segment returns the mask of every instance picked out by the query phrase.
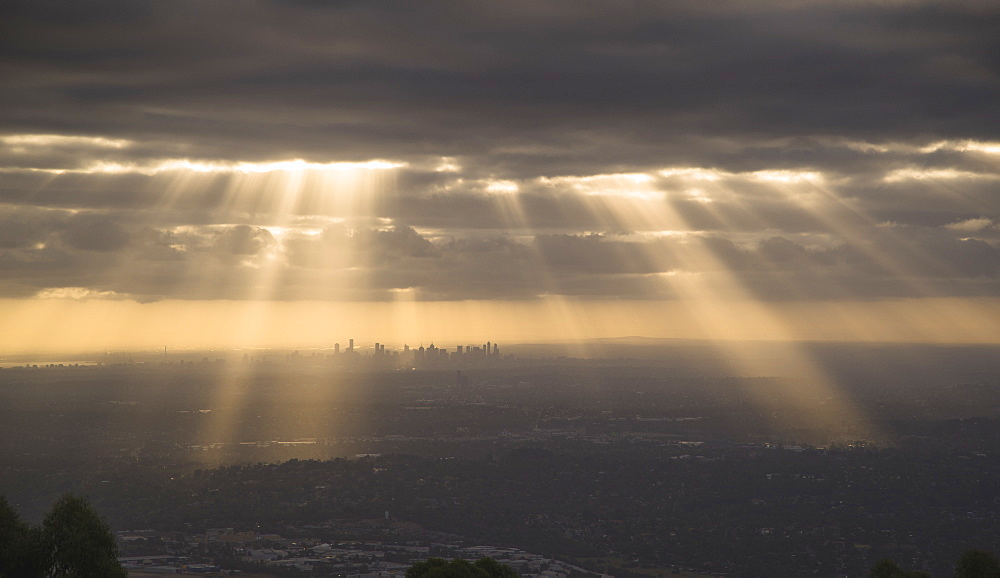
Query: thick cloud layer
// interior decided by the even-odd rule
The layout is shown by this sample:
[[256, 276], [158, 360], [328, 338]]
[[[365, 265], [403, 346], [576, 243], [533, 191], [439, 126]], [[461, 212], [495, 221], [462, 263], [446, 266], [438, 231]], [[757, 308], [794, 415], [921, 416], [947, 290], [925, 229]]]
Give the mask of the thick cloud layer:
[[1000, 295], [1000, 4], [983, 1], [768, 2], [569, 2], [433, 3], [397, 2], [5, 2], [0, 9], [0, 296], [52, 295], [136, 299], [519, 299], [554, 294], [591, 297], [681, 299], [707, 291], [713, 296], [781, 300]]

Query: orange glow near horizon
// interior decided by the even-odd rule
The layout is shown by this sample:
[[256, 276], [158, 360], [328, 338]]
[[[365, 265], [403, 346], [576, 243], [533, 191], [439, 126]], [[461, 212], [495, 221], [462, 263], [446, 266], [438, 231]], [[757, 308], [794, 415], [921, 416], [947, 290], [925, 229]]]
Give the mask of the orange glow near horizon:
[[[184, 161], [139, 167], [109, 164], [94, 170], [118, 178], [131, 171], [147, 181], [152, 208], [173, 211], [204, 200], [223, 217], [202, 225], [178, 225], [169, 230], [184, 251], [196, 252], [175, 282], [194, 295], [236, 294], [237, 299], [166, 299], [141, 302], [109, 289], [81, 287], [45, 287], [29, 298], [0, 300], [0, 326], [18, 329], [0, 334], [0, 354], [76, 353], [100, 350], [147, 350], [328, 349], [352, 339], [360, 351], [377, 341], [392, 349], [434, 344], [443, 348], [488, 341], [508, 345], [540, 342], [561, 343], [566, 356], [589, 357], [599, 350], [592, 340], [626, 337], [704, 340], [718, 353], [719, 369], [729, 375], [793, 377], [761, 388], [748, 384], [742, 394], [783, 426], [796, 429], [823, 423], [853, 439], [880, 439], [879, 429], [812, 356], [804, 341], [947, 343], [1000, 343], [1000, 298], [952, 298], [936, 294], [929, 280], [918, 284], [892, 255], [906, 255], [910, 262], [946, 274], [948, 264], [924, 261], [887, 230], [880, 246], [865, 238], [879, 225], [837, 192], [836, 183], [819, 171], [763, 170], [735, 173], [710, 168], [682, 167], [649, 172], [513, 180], [490, 178], [476, 181], [505, 227], [522, 235], [517, 245], [526, 255], [511, 273], [529, 279], [530, 294], [522, 299], [434, 300], [420, 283], [423, 275], [394, 277], [396, 261], [404, 273], [427, 265], [429, 275], [447, 275], [426, 261], [406, 262], [415, 236], [424, 252], [451, 232], [421, 232], [385, 216], [396, 195], [396, 163], [317, 163], [301, 161], [215, 164]], [[787, 275], [780, 265], [748, 249], [770, 234], [766, 203], [792, 207], [815, 220], [837, 242], [852, 246], [888, 275], [910, 285], [915, 298], [876, 301], [815, 299], [803, 278]], [[343, 425], [327, 418], [342, 390], [302, 382], [303, 403], [295, 416], [248, 415], [247, 394], [260, 377], [245, 364], [221, 375], [199, 437], [205, 445], [238, 442], [241, 423], [255, 418], [290, 431], [308, 431], [311, 438], [335, 435]], [[580, 216], [598, 231], [586, 240], [605, 243], [604, 263], [589, 253], [567, 257], [544, 247], [523, 192], [540, 190], [545, 194], [574, 196], [561, 218]], [[588, 266], [607, 267], [602, 282], [636, 281], [659, 299], [585, 298]], [[786, 281], [787, 300], [764, 299], [740, 266]], [[129, 287], [130, 263], [126, 258], [105, 272], [110, 287]], [[682, 203], [698, 202], [718, 229], [698, 230]], [[784, 365], [777, 367], [764, 348], [746, 347], [747, 342], [781, 342]], [[991, 228], [993, 221], [984, 217], [950, 226], [955, 230]], [[579, 238], [591, 232], [572, 231], [561, 239]], [[103, 141], [85, 144], [96, 147], [118, 146]], [[734, 262], [731, 254], [743, 254], [746, 263]], [[61, 171], [50, 171], [53, 179], [65, 179]]]
[[[315, 162], [298, 159], [263, 162], [162, 159], [123, 162], [110, 159], [79, 167], [6, 167], [5, 171], [40, 171], [66, 189], [83, 182], [86, 189], [134, 176], [149, 211], [189, 211], [199, 206], [212, 216], [205, 223], [164, 225], [163, 233], [202, 241], [176, 250], [190, 258], [170, 282], [186, 290], [177, 298], [126, 294], [131, 268], [127, 258], [104, 270], [106, 284], [36, 287], [33, 296], [2, 301], [0, 325], [18, 329], [0, 336], [0, 351], [53, 351], [170, 346], [200, 348], [279, 347], [320, 347], [349, 338], [398, 344], [438, 340], [461, 343], [489, 338], [508, 341], [556, 340], [571, 341], [622, 336], [731, 340], [802, 340], [999, 343], [998, 298], [958, 298], [935, 291], [933, 278], [911, 275], [912, 264], [946, 278], [951, 264], [932, 261], [856, 206], [856, 199], [839, 191], [844, 179], [815, 170], [761, 169], [736, 172], [711, 167], [669, 166], [637, 172], [510, 179], [502, 175], [445, 181], [440, 192], [474, 182], [470, 190], [487, 198], [506, 231], [514, 231], [527, 254], [516, 273], [533, 282], [520, 299], [438, 300], [418, 282], [426, 277], [375, 278], [392, 271], [385, 258], [352, 234], [365, 230], [374, 237], [409, 224], [384, 209], [399, 199], [396, 171], [410, 165], [401, 161]], [[707, 238], [714, 235], [741, 250], [775, 233], [766, 208], [791, 207], [818, 223], [818, 235], [855, 250], [917, 298], [876, 301], [817, 299], [798, 277], [785, 285], [790, 301], [762, 299]], [[604, 276], [601, 296], [588, 299], [570, 283], [588, 283], [587, 274], [566, 273], [531, 237], [537, 235], [526, 199], [529, 194], [550, 195], [558, 222], [582, 216], [582, 229], [556, 232], [580, 236], [594, 231], [616, 241], [603, 245], [623, 266], [611, 274], [652, 287], [656, 300], [614, 298], [614, 276]], [[6, 135], [0, 141], [18, 159], [46, 149], [85, 149], [100, 159], [102, 152], [136, 148], [139, 143], [123, 139], [52, 135]], [[941, 197], [961, 197], [945, 185], [964, 174], [896, 168], [885, 172], [883, 181], [911, 179], [940, 181]], [[982, 157], [996, 156], [996, 142], [947, 141], [927, 145], [919, 154], [945, 150]], [[206, 246], [227, 242], [226, 231], [252, 227], [257, 237], [235, 240], [231, 253], [205, 257]], [[986, 231], [996, 227], [990, 211], [945, 227], [948, 231]], [[780, 280], [784, 274], [779, 266], [754, 254], [745, 266]], [[462, 173], [459, 159], [443, 156], [433, 174]], [[694, 201], [704, 210], [701, 225], [694, 224], [684, 206]], [[319, 240], [339, 226], [344, 234], [328, 243]], [[230, 279], [217, 273], [221, 262], [229, 266]], [[441, 240], [455, 232], [442, 229], [433, 234]], [[252, 252], [235, 245], [255, 242]], [[865, 237], [880, 230], [876, 243]], [[859, 148], [883, 155], [882, 148]], [[406, 243], [394, 237], [386, 243]]]
[[[182, 348], [193, 349], [327, 347], [354, 337], [358, 343], [379, 341], [393, 347], [434, 342], [440, 346], [492, 340], [502, 342], [564, 341], [631, 336], [658, 338], [728, 340], [914, 342], [918, 343], [1000, 343], [1000, 299], [929, 298], [878, 302], [774, 303], [762, 314], [761, 303], [750, 301], [717, 301], [695, 304], [689, 301], [559, 300], [422, 302], [406, 300], [362, 303], [285, 301], [165, 301], [142, 304], [126, 300], [70, 300], [58, 299], [0, 300], [0, 326], [19, 329], [0, 334], [0, 351], [6, 354], [41, 352], [74, 352], [104, 349]], [[571, 328], [561, 325], [567, 317], [577, 320]], [[703, 316], [706, 310], [716, 311], [708, 324]]]

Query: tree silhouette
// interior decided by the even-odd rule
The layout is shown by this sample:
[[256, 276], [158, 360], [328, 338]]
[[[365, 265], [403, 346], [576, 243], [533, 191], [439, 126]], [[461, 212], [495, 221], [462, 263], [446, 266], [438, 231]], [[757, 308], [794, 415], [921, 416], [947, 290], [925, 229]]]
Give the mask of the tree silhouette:
[[474, 565], [478, 568], [485, 571], [492, 578], [517, 578], [518, 574], [515, 570], [506, 564], [502, 564], [492, 558], [485, 557], [476, 561]]
[[891, 560], [885, 559], [877, 561], [872, 569], [870, 575], [871, 578], [925, 578], [930, 575], [919, 571], [908, 571], [904, 570]]
[[124, 578], [127, 574], [117, 560], [117, 546], [109, 527], [85, 498], [65, 493], [53, 506], [40, 527], [31, 527], [24, 523], [4, 498], [0, 496], [0, 577], [5, 578]]
[[5, 497], [0, 496], [0, 578], [15, 577], [35, 578], [44, 576], [48, 565], [40, 529], [29, 527], [10, 506]]
[[117, 561], [117, 546], [109, 526], [92, 507], [86, 499], [65, 493], [54, 505], [43, 521], [42, 526], [46, 544], [51, 556], [51, 575], [55, 577], [72, 576], [81, 578], [88, 577], [126, 577], [126, 573]]
[[988, 552], [979, 550], [970, 550], [963, 553], [956, 566], [955, 578], [1000, 578], [1000, 562], [995, 556]]

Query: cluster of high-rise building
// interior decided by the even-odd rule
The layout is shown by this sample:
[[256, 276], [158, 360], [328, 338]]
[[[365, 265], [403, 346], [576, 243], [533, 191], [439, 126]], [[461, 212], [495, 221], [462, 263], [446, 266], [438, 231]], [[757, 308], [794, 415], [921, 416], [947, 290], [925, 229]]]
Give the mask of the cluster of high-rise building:
[[360, 350], [355, 348], [354, 339], [350, 339], [348, 347], [342, 350], [339, 342], [334, 345], [333, 352], [327, 356], [337, 362], [355, 364], [365, 364], [374, 366], [404, 368], [441, 368], [446, 367], [494, 364], [504, 360], [513, 359], [512, 355], [501, 356], [499, 344], [490, 341], [479, 345], [457, 345], [452, 349], [436, 347], [432, 342], [428, 347], [420, 346], [412, 349], [407, 343], [402, 349], [386, 349], [386, 344], [376, 342], [372, 350]]

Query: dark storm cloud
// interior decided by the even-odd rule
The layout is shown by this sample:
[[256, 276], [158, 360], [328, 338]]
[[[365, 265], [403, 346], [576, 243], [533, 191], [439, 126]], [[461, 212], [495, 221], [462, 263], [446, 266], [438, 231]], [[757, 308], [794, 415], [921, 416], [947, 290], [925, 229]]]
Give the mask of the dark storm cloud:
[[43, 241], [59, 217], [55, 216], [53, 212], [32, 207], [15, 207], [0, 205], [0, 249], [19, 249], [31, 246]]
[[973, 219], [938, 228], [887, 226], [872, 229], [867, 236], [823, 247], [795, 238], [775, 236], [742, 242], [714, 235], [683, 234], [663, 237], [634, 234], [537, 235], [518, 239], [501, 235], [436, 237], [405, 226], [352, 228], [336, 223], [313, 235], [290, 231], [278, 237], [265, 228], [241, 224], [155, 228], [133, 213], [90, 213], [29, 209], [9, 209], [0, 214], [0, 230], [17, 231], [15, 223], [31, 222], [35, 225], [22, 237], [8, 235], [0, 260], [3, 296], [30, 295], [61, 287], [84, 288], [97, 293], [146, 301], [168, 297], [194, 299], [390, 299], [395, 290], [413, 290], [420, 299], [528, 298], [546, 294], [652, 299], [676, 297], [672, 275], [692, 275], [724, 281], [719, 287], [737, 286], [758, 299], [852, 299], [938, 295], [990, 296], [1000, 289], [1000, 250], [994, 244], [967, 236], [996, 230], [991, 219]]
[[115, 220], [105, 215], [82, 214], [71, 217], [61, 232], [64, 241], [72, 248], [93, 251], [108, 252], [122, 249], [128, 242], [130, 237], [127, 231]]
[[591, 234], [585, 236], [563, 235], [540, 235], [535, 238], [536, 249], [546, 264], [549, 271], [578, 271], [603, 274], [616, 273], [651, 273], [661, 271], [651, 260], [648, 249], [637, 243], [606, 241], [602, 235]]
[[[947, 2], [642, 2], [140, 2], [122, 0], [91, 3], [8, 1], [0, 5], [0, 295], [21, 296], [64, 286], [146, 300], [165, 298], [387, 299], [404, 289], [423, 299], [526, 298], [547, 294], [674, 299], [673, 274], [721, 278], [760, 299], [840, 299], [998, 294], [1000, 199], [1000, 6], [991, 0]], [[241, 173], [238, 163], [300, 159], [318, 163], [386, 159], [406, 164], [352, 192], [318, 171]], [[294, 189], [296, 176], [322, 184]], [[197, 170], [169, 164], [180, 159], [197, 164]]]
[[256, 255], [264, 249], [274, 244], [274, 239], [271, 233], [265, 229], [243, 225], [239, 225], [226, 229], [217, 234], [213, 244], [221, 251], [236, 256]]
[[253, 159], [292, 156], [335, 158], [405, 157], [416, 154], [465, 155], [480, 165], [522, 175], [533, 170], [532, 161], [502, 153], [512, 147], [548, 147], [559, 174], [621, 164], [635, 166], [713, 154], [708, 146], [690, 152], [687, 144], [709, 135], [747, 141], [762, 135], [838, 135], [890, 141], [934, 137], [990, 139], [997, 115], [1000, 11], [987, 3], [898, 3], [879, 6], [853, 3], [767, 4], [750, 11], [731, 4], [668, 3], [512, 2], [489, 4], [433, 3], [103, 3], [92, 11], [69, 2], [5, 3], [1, 46], [6, 89], [0, 98], [0, 125], [6, 131], [112, 135], [145, 141], [182, 142], [200, 157]]

